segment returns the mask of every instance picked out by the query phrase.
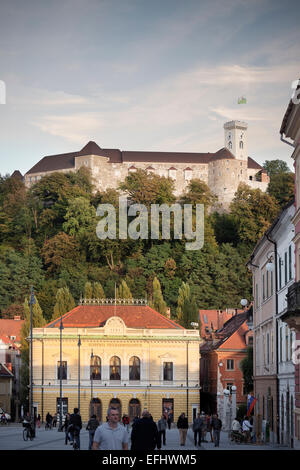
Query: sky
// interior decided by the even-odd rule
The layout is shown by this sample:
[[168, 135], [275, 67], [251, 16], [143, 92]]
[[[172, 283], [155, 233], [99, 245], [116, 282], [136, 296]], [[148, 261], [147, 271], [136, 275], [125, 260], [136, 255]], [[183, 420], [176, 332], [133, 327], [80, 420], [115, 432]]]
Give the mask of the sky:
[[[236, 119], [248, 122], [249, 155], [259, 163], [273, 159], [282, 159], [293, 169], [292, 148], [281, 142], [279, 132], [282, 120], [292, 94], [291, 84], [300, 77], [299, 51], [300, 37], [299, 19], [300, 5], [299, 0], [184, 0], [53, 0], [49, 1], [29, 0], [0, 0], [0, 79], [6, 88], [6, 103], [0, 105], [0, 174], [10, 174], [18, 168], [23, 175], [44, 156], [80, 150], [88, 141], [93, 140], [102, 148], [117, 148], [121, 150], [192, 152], [214, 152], [224, 146], [224, 122]], [[236, 104], [240, 96], [246, 96], [247, 104]]]

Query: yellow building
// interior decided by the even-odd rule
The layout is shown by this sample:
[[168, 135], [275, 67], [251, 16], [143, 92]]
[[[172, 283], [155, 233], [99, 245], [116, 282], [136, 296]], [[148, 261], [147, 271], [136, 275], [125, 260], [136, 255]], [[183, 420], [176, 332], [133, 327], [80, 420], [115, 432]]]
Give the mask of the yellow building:
[[[62, 316], [63, 329], [60, 330], [60, 318], [41, 328], [33, 328], [33, 405], [44, 420], [48, 411], [52, 414], [59, 411], [60, 397], [60, 387], [62, 383], [63, 412], [73, 412], [73, 407], [79, 407], [83, 420], [87, 421], [92, 410], [101, 420], [105, 420], [106, 411], [110, 404], [119, 407], [122, 415], [126, 413], [132, 418], [147, 408], [155, 420], [159, 419], [163, 411], [173, 412], [175, 421], [182, 412], [187, 413], [190, 423], [200, 409], [200, 393], [199, 372], [200, 356], [199, 351], [200, 341], [199, 330], [186, 329], [152, 309], [142, 300], [125, 300], [103, 299], [91, 300], [84, 299], [79, 306]], [[60, 367], [60, 344], [62, 353]], [[60, 382], [60, 370], [63, 377]]]

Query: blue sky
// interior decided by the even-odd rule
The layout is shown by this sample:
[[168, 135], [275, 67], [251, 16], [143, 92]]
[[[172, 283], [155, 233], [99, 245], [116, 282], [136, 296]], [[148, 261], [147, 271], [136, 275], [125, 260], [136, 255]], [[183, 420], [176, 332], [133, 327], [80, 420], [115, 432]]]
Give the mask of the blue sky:
[[[34, 0], [2, 0], [0, 4], [0, 79], [6, 83], [6, 104], [0, 104], [0, 174], [10, 173], [16, 169], [25, 174], [42, 156], [79, 150], [90, 140], [96, 141], [100, 147], [133, 150], [213, 152], [224, 146], [223, 125], [228, 120], [239, 119], [247, 122], [249, 127], [249, 155], [261, 164], [268, 159], [279, 158], [285, 160], [292, 169], [291, 148], [280, 141], [279, 128], [291, 95], [291, 82], [300, 77], [299, 54], [300, 34], [299, 21], [300, 5], [298, 1], [256, 0], [181, 1], [173, 0], [65, 0], [46, 2]], [[247, 105], [237, 105], [237, 98], [243, 95], [247, 97]]]

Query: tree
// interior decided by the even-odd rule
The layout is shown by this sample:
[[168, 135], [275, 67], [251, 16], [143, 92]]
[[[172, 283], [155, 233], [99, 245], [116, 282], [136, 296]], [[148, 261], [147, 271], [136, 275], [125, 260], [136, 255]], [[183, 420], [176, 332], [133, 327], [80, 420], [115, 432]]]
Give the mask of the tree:
[[70, 260], [74, 263], [80, 259], [80, 249], [78, 241], [74, 237], [67, 234], [63, 232], [61, 232], [52, 238], [46, 241], [41, 251], [42, 256], [46, 265], [48, 265], [48, 271], [52, 273], [58, 271], [66, 260]]
[[295, 186], [295, 177], [294, 173], [281, 173], [271, 176], [270, 181], [268, 185], [267, 192], [269, 194], [276, 200], [280, 207], [282, 207], [288, 203], [294, 196]]
[[166, 315], [167, 311], [167, 306], [163, 298], [163, 296], [160, 283], [157, 277], [156, 276], [153, 280], [153, 291], [152, 300], [149, 305], [150, 305], [150, 307], [164, 315]]
[[75, 302], [68, 288], [66, 287], [62, 287], [64, 288], [59, 288], [56, 295], [56, 301], [52, 318], [53, 321], [71, 310], [75, 307]]
[[100, 282], [96, 282], [95, 281], [93, 290], [94, 294], [94, 298], [98, 299], [105, 298], [105, 294], [102, 286]]
[[254, 347], [250, 346], [247, 349], [247, 354], [245, 358], [240, 361], [240, 367], [243, 373], [244, 383], [245, 389], [247, 393], [251, 392], [253, 389], [253, 348]]
[[121, 285], [117, 288], [116, 293], [116, 298], [123, 299], [132, 299], [133, 297], [133, 296], [125, 280], [122, 280]]
[[90, 282], [86, 282], [85, 285], [84, 293], [84, 297], [88, 299], [92, 299], [93, 297], [93, 290], [92, 283]]
[[290, 173], [290, 170], [286, 162], [282, 160], [278, 159], [275, 160], [265, 161], [263, 165], [263, 167], [267, 172], [268, 176], [271, 178], [274, 174]]
[[216, 204], [218, 197], [213, 193], [205, 182], [199, 179], [192, 179], [189, 183], [186, 191], [181, 197], [181, 202], [184, 204], [192, 204], [194, 209], [196, 206], [196, 204], [203, 204], [205, 212], [206, 214], [209, 208]]
[[238, 233], [240, 241], [252, 246], [260, 239], [277, 215], [279, 210], [279, 207], [276, 200], [271, 196], [263, 192], [259, 189], [252, 189], [247, 185], [241, 182], [230, 205], [231, 214], [233, 215], [238, 225]]
[[140, 204], [144, 204], [148, 209], [151, 204], [171, 204], [176, 201], [173, 193], [174, 189], [174, 181], [169, 178], [162, 177], [153, 173], [149, 173], [145, 170], [138, 169], [136, 172], [131, 172], [119, 186], [120, 189], [128, 193], [131, 203]]
[[95, 208], [91, 205], [89, 200], [84, 197], [76, 197], [68, 201], [68, 206], [64, 217], [65, 221], [63, 224], [63, 230], [71, 236], [82, 237], [87, 231], [96, 229], [96, 213]]
[[190, 286], [186, 283], [183, 282], [179, 290], [178, 294], [177, 321], [184, 327], [190, 330], [192, 322], [199, 322], [198, 308], [194, 297], [191, 293]]

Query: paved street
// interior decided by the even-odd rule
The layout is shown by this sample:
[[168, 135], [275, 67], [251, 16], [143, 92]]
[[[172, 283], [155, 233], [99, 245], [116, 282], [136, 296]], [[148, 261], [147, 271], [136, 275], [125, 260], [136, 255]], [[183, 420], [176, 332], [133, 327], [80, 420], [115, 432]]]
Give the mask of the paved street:
[[[45, 431], [44, 426], [37, 430], [36, 438], [32, 441], [23, 441], [23, 429], [22, 425], [12, 424], [0, 427], [0, 450], [72, 450], [72, 446], [64, 444], [65, 433], [58, 432], [56, 427], [49, 431]], [[267, 445], [246, 445], [232, 444], [228, 439], [228, 433], [222, 432], [221, 435], [220, 448], [215, 448], [213, 443], [202, 443], [200, 450], [251, 450], [270, 450], [275, 449], [271, 446]], [[175, 428], [167, 431], [167, 436], [166, 441], [167, 445], [162, 447], [162, 450], [196, 450], [193, 440], [193, 434], [190, 428], [188, 432], [186, 444], [184, 447], [179, 445], [179, 431]], [[89, 435], [84, 426], [81, 432], [81, 450], [88, 450], [88, 445]], [[280, 448], [283, 450], [288, 448]]]

